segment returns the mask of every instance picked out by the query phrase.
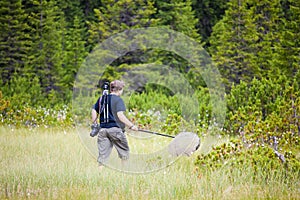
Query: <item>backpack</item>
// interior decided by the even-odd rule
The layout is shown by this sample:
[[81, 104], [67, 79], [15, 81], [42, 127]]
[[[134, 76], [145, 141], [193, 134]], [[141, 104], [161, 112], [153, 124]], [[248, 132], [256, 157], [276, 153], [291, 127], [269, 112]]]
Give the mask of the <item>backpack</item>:
[[112, 95], [108, 94], [104, 94], [101, 98], [99, 102], [99, 107], [100, 109], [99, 113], [100, 117], [100, 127], [103, 128], [119, 127], [113, 114], [111, 106], [111, 101]]

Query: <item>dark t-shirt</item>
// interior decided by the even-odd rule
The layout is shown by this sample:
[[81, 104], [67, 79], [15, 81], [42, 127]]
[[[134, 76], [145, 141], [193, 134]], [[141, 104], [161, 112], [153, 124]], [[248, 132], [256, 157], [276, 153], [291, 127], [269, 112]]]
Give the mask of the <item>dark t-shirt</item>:
[[[125, 124], [120, 121], [117, 115], [117, 112], [122, 111], [126, 112], [126, 108], [124, 102], [121, 97], [117, 96], [118, 95], [109, 94], [110, 98], [111, 96], [109, 103], [111, 107], [112, 113], [116, 121], [118, 126], [122, 129], [126, 128], [125, 127]], [[99, 113], [101, 104], [100, 103], [102, 97], [100, 97], [97, 101], [95, 105], [94, 104], [94, 108], [99, 115]]]

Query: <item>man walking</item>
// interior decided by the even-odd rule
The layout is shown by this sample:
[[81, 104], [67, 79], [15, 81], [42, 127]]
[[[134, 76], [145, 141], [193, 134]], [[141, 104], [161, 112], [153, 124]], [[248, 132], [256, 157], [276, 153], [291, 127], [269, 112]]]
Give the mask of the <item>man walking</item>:
[[110, 83], [110, 94], [105, 94], [97, 100], [92, 109], [92, 119], [93, 123], [97, 123], [97, 119], [99, 115], [100, 126], [100, 130], [98, 134], [98, 141], [97, 139], [99, 153], [98, 160], [99, 166], [102, 167], [105, 162], [109, 157], [111, 153], [113, 146], [115, 147], [118, 153], [119, 158], [123, 161], [127, 160], [129, 157], [129, 148], [127, 139], [125, 133], [125, 127], [127, 126], [130, 130], [138, 131], [138, 127], [133, 124], [124, 114], [126, 108], [123, 100], [120, 96], [122, 95], [124, 86], [125, 86], [124, 82], [119, 80], [115, 80]]

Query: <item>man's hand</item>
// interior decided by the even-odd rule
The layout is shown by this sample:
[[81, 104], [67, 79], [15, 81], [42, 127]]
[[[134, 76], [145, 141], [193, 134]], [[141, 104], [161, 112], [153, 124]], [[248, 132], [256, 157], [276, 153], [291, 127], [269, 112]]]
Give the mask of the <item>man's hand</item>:
[[139, 130], [137, 126], [133, 125], [129, 128], [132, 130], [137, 131]]
[[129, 126], [129, 129], [136, 131], [138, 131], [138, 127], [136, 126], [129, 120], [127, 118], [122, 111], [118, 111], [120, 112], [117, 112], [118, 117], [120, 121], [124, 123], [128, 128]]

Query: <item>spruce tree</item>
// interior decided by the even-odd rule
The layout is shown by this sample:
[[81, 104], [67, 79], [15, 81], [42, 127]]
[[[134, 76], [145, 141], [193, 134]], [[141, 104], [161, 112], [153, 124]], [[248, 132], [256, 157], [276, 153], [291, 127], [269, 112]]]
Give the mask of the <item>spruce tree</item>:
[[57, 5], [61, 10], [64, 14], [66, 22], [69, 24], [73, 24], [75, 17], [80, 18], [80, 20], [84, 20], [84, 13], [83, 9], [81, 5], [81, 0], [57, 0]]
[[254, 62], [254, 49], [253, 45], [259, 40], [253, 19], [249, 17], [249, 10], [245, 1], [241, 0], [233, 0], [229, 2], [228, 7], [224, 16], [213, 28], [213, 32], [210, 41], [211, 46], [209, 50], [215, 64], [219, 69], [224, 78], [224, 81], [228, 89], [232, 83], [238, 83], [242, 80], [248, 82], [254, 77], [260, 77], [259, 69]]
[[52, 91], [60, 92], [63, 95], [66, 89], [62, 87], [63, 83], [64, 69], [65, 65], [64, 64], [66, 53], [64, 46], [66, 42], [66, 30], [67, 24], [64, 18], [64, 14], [57, 5], [56, 0], [44, 1], [31, 0], [32, 6], [28, 14], [31, 18], [31, 22], [30, 25], [32, 29], [31, 34], [30, 32], [33, 41], [33, 45], [31, 49], [29, 58], [26, 64], [26, 70], [34, 74], [40, 78], [41, 87], [43, 88], [45, 93], [48, 94]]
[[[185, 1], [181, 0], [175, 0], [161, 1], [157, 0], [156, 3], [157, 10], [157, 14], [155, 16], [159, 19], [158, 24], [161, 26], [165, 26], [179, 33], [181, 33], [189, 37], [195, 41], [195, 42], [199, 42], [200, 47], [201, 37], [196, 27], [197, 27], [198, 20], [195, 16], [195, 11], [193, 10], [192, 3], [190, 0]], [[152, 54], [152, 62], [156, 62], [161, 63], [172, 68], [176, 70], [185, 76], [194, 87], [199, 87], [205, 85], [201, 77], [200, 73], [196, 68], [200, 66], [193, 66], [186, 60], [179, 55], [174, 52], [170, 52], [157, 50]], [[186, 46], [181, 49], [186, 48], [190, 49], [195, 47], [190, 46], [184, 42], [179, 43]], [[176, 42], [180, 42], [180, 41], [173, 41]], [[197, 50], [194, 51], [197, 52]]]
[[198, 22], [193, 9], [191, 0], [185, 0], [187, 1], [179, 0], [170, 0], [166, 1], [157, 1], [157, 4], [158, 14], [156, 15], [159, 20], [159, 25], [166, 26], [173, 30], [178, 31], [186, 35], [199, 41], [200, 41], [201, 38], [197, 31], [196, 27]]
[[258, 38], [252, 45], [253, 47], [254, 60], [255, 65], [259, 67], [261, 76], [267, 76], [279, 66], [274, 65], [276, 50], [276, 46], [280, 39], [280, 25], [282, 22], [282, 10], [280, 0], [275, 0], [271, 1], [265, 0], [248, 0], [246, 5], [250, 8], [249, 11], [249, 17], [253, 19], [253, 23], [254, 23]]
[[96, 44], [106, 39], [114, 34], [127, 30], [134, 28], [148, 27], [156, 24], [156, 20], [152, 19], [152, 16], [155, 12], [155, 8], [152, 1], [136, 0], [121, 0], [117, 1], [111, 0], [103, 0], [102, 3], [103, 6], [95, 10], [95, 15], [97, 18], [97, 22], [90, 22], [90, 27], [89, 31], [90, 35], [90, 43]]
[[80, 2], [80, 7], [82, 8], [84, 16], [84, 19], [87, 21], [92, 21], [97, 20], [96, 16], [94, 14], [94, 9], [98, 9], [101, 5], [102, 7], [102, 1], [98, 0], [79, 0]]
[[[50, 90], [58, 91], [64, 95], [71, 92], [75, 76], [87, 53], [85, 42], [87, 36], [87, 32], [85, 28], [84, 16], [80, 6], [80, 1], [63, 1], [59, 0], [53, 1], [44, 3], [42, 1], [35, 4], [39, 8], [30, 13], [35, 16], [38, 11], [39, 15], [35, 20], [38, 24], [35, 35], [37, 39], [38, 49], [42, 50], [39, 59], [44, 60], [48, 56], [43, 57], [42, 52], [48, 55], [56, 61], [52, 64], [45, 62], [44, 63], [49, 66], [50, 70], [48, 70], [50, 74], [45, 76], [52, 77], [48, 84], [41, 80], [41, 81], [44, 86], [50, 84], [50, 88], [47, 86]], [[48, 29], [48, 26], [54, 26], [52, 30]], [[51, 49], [43, 47], [47, 47], [51, 45]], [[43, 73], [39, 72], [42, 78]], [[36, 51], [34, 55], [39, 54]], [[52, 38], [48, 38], [44, 40], [47, 37], [54, 37]], [[35, 65], [34, 61], [31, 65]], [[37, 59], [37, 56], [33, 57]], [[35, 61], [39, 62], [38, 59]]]
[[70, 90], [72, 89], [75, 78], [75, 76], [88, 53], [85, 48], [86, 41], [84, 40], [84, 36], [86, 32], [86, 31], [83, 27], [83, 22], [79, 20], [81, 19], [79, 17], [75, 16], [74, 18], [73, 25], [67, 29], [66, 40], [64, 44], [64, 48], [65, 54], [63, 66], [62, 81], [61, 81], [65, 89]]
[[28, 35], [28, 31], [29, 27], [26, 21], [27, 20], [27, 16], [23, 8], [21, 0], [2, 0], [0, 3], [0, 72], [3, 85], [9, 81], [12, 78], [13, 74], [19, 75], [23, 73], [24, 63], [26, 61], [29, 48], [31, 45], [30, 36]]
[[[89, 44], [95, 46], [107, 39], [115, 34], [120, 33], [126, 30], [129, 30], [137, 28], [144, 28], [157, 25], [157, 20], [153, 19], [152, 16], [156, 11], [154, 5], [152, 1], [136, 0], [123, 0], [117, 1], [109, 0], [105, 0], [101, 2], [103, 6], [98, 9], [95, 9], [95, 15], [97, 18], [97, 22], [89, 22]], [[111, 65], [114, 66], [112, 69], [117, 70], [113, 73], [115, 73], [120, 70], [127, 70], [115, 67], [123, 64], [128, 64], [139, 63], [143, 62], [143, 56], [148, 50], [143, 48], [143, 44], [141, 41], [139, 48], [134, 52], [129, 52], [125, 55], [123, 55], [116, 59]], [[102, 54], [106, 54], [105, 50], [97, 53]], [[108, 57], [112, 56], [110, 52], [108, 56]], [[102, 57], [96, 55], [93, 56], [98, 57]], [[98, 70], [95, 74], [99, 73]], [[118, 43], [119, 41], [115, 41]]]
[[279, 35], [279, 42], [274, 43], [274, 49], [275, 53], [274, 60], [274, 65], [281, 69], [282, 73], [289, 77], [295, 77], [298, 72], [299, 75], [300, 67], [300, 2], [296, 0], [285, 0], [281, 2], [283, 13], [283, 17], [282, 17], [278, 33]]
[[212, 32], [212, 27], [222, 18], [225, 13], [225, 11], [227, 8], [227, 4], [229, 0], [193, 0], [192, 3], [193, 8], [195, 11], [195, 16], [197, 17], [198, 21], [196, 27], [198, 30], [198, 32], [201, 36], [203, 42], [205, 42], [205, 46], [208, 47], [209, 43], [208, 39], [210, 36]]

